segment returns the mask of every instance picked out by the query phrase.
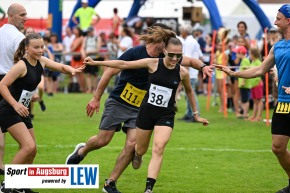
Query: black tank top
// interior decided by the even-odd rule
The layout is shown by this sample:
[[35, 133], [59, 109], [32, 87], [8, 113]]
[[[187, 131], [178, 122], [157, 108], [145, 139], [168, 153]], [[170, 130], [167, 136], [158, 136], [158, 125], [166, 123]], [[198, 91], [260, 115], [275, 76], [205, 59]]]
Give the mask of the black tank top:
[[[111, 92], [109, 97], [112, 98], [125, 105], [132, 108], [139, 108], [141, 104], [146, 92], [146, 88], [148, 87], [148, 68], [142, 68], [140, 69], [132, 69], [122, 70], [120, 76], [119, 80], [116, 86], [112, 92]], [[135, 47], [128, 50], [119, 57], [119, 60], [132, 61], [147, 58], [152, 58], [147, 52], [145, 45], [141, 45]], [[160, 54], [159, 58], [163, 57], [163, 54]]]
[[173, 69], [167, 69], [163, 62], [163, 58], [159, 58], [157, 70], [153, 73], [149, 73], [148, 82], [149, 80], [149, 86], [147, 90], [148, 91], [145, 96], [142, 105], [150, 105], [163, 108], [166, 108], [170, 110], [174, 110], [175, 99], [176, 91], [181, 80], [180, 75], [180, 63], [176, 64], [175, 68]]
[[[10, 85], [9, 90], [11, 94], [15, 100], [22, 103], [23, 103], [27, 108], [30, 102], [29, 97], [26, 97], [30, 94], [28, 93], [35, 91], [38, 85], [41, 80], [41, 76], [43, 72], [43, 68], [40, 62], [38, 60], [35, 66], [33, 66], [28, 62], [26, 58], [22, 58], [21, 60], [26, 64], [27, 72], [23, 77], [18, 78]], [[12, 106], [4, 99], [2, 99], [0, 103], [0, 113], [7, 113], [7, 111], [10, 111], [15, 112]], [[23, 95], [28, 95], [25, 97], [26, 96], [20, 97]], [[19, 101], [21, 97], [22, 101]]]

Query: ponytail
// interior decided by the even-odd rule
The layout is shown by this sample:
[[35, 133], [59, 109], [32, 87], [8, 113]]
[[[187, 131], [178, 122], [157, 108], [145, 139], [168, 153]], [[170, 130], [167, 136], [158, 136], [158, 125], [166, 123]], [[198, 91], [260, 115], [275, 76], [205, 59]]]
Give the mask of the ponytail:
[[42, 39], [42, 38], [39, 34], [35, 33], [30, 33], [32, 34], [28, 34], [20, 43], [19, 46], [14, 55], [14, 63], [16, 63], [24, 57], [25, 51], [25, 47], [30, 45], [30, 40], [35, 39]]
[[20, 42], [19, 46], [14, 55], [14, 63], [16, 63], [24, 56], [25, 52], [25, 39], [27, 38], [25, 38]]

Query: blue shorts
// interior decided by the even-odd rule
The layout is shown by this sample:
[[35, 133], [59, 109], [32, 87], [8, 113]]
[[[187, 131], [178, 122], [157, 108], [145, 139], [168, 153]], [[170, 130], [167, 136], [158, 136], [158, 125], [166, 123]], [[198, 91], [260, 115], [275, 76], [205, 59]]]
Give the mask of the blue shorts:
[[251, 90], [246, 88], [240, 88], [240, 92], [241, 100], [242, 103], [245, 103], [250, 101], [251, 94]]

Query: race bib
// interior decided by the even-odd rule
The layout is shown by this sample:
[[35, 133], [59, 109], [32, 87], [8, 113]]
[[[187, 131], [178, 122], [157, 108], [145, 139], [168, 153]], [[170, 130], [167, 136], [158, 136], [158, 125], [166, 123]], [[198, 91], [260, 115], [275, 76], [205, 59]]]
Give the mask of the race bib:
[[128, 83], [127, 83], [125, 87], [120, 96], [121, 100], [122, 99], [129, 104], [137, 107], [141, 107], [140, 106], [143, 100], [146, 93], [146, 91], [144, 90], [139, 89], [133, 86], [132, 84]]
[[155, 106], [164, 107], [168, 107], [168, 104], [172, 94], [172, 89], [157, 85], [153, 84], [150, 85], [149, 93], [149, 97], [147, 102]]
[[278, 102], [276, 110], [276, 113], [283, 114], [288, 114], [290, 111], [290, 103], [288, 103]]
[[31, 91], [23, 90], [21, 94], [20, 98], [18, 102], [21, 103], [26, 107], [28, 107], [33, 95], [35, 92], [36, 91]]

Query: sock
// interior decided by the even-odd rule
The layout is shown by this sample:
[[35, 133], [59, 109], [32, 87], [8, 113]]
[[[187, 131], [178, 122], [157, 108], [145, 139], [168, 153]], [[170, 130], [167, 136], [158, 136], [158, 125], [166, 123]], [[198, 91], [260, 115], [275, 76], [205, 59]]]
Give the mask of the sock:
[[152, 190], [153, 190], [154, 185], [156, 181], [156, 179], [150, 178], [148, 177], [146, 181], [146, 186], [145, 191], [149, 189]]
[[233, 99], [231, 98], [227, 98], [227, 107], [228, 109], [233, 107]]

